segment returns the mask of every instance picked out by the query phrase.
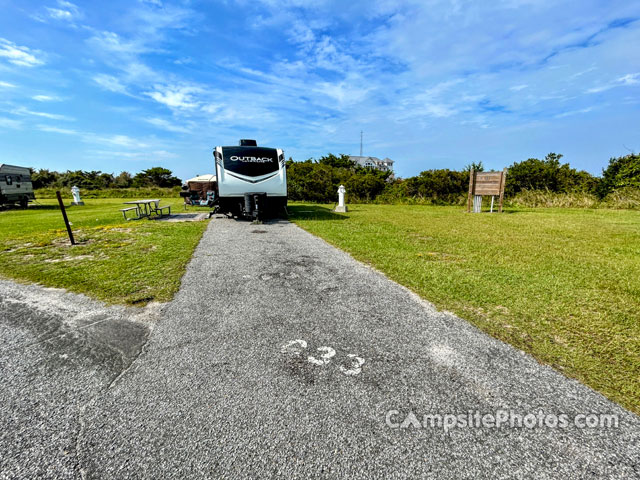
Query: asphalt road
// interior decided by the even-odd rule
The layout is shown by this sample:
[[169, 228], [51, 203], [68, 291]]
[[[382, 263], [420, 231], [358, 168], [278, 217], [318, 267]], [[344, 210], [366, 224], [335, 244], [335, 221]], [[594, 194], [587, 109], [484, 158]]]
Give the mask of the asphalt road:
[[[0, 375], [0, 440], [2, 477], [169, 478], [597, 478], [640, 478], [640, 419], [588, 388], [565, 377], [515, 349], [489, 337], [449, 313], [439, 312], [410, 292], [287, 221], [261, 225], [214, 218], [197, 249], [176, 298], [159, 312], [104, 307], [78, 296], [0, 281]], [[595, 414], [613, 415], [618, 426], [581, 428], [587, 419], [599, 421]], [[435, 415], [449, 416], [457, 425], [439, 426]], [[50, 307], [39, 306], [38, 292], [50, 297]], [[504, 421], [498, 429], [489, 415], [498, 415]], [[485, 415], [484, 426], [475, 424], [479, 415]]]

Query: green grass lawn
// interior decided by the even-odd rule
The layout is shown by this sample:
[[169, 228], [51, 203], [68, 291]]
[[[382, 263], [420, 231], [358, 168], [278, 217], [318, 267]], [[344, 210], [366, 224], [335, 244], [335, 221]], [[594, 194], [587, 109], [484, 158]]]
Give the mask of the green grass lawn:
[[461, 207], [354, 205], [347, 214], [333, 214], [328, 206], [295, 205], [290, 208], [292, 220], [303, 228], [376, 268], [442, 309], [449, 310], [470, 321], [484, 331], [529, 353], [539, 360], [588, 385], [633, 411], [640, 414], [640, 212], [619, 210], [539, 209], [508, 211], [502, 214], [466, 214]]
[[[501, 214], [465, 214], [460, 207], [353, 205], [347, 214], [333, 214], [328, 206], [292, 205], [292, 221], [373, 266], [438, 306], [458, 314], [492, 335], [526, 351], [542, 361], [596, 389], [635, 412], [640, 413], [640, 212], [619, 210], [551, 209], [514, 210]], [[85, 207], [69, 207], [68, 214], [79, 246], [69, 246], [57, 201], [46, 199], [26, 210], [0, 211], [0, 276], [88, 294], [106, 302], [143, 305], [151, 301], [169, 301], [179, 287], [183, 272], [208, 222], [169, 223], [145, 220], [124, 222], [119, 210], [127, 199], [86, 199]], [[181, 198], [164, 199], [160, 205], [171, 204], [174, 211], [182, 211]]]
[[[208, 222], [169, 223], [143, 219], [125, 222], [119, 209], [127, 207], [122, 203], [131, 199], [85, 199], [86, 206], [69, 207], [67, 211], [78, 246], [70, 246], [61, 213], [55, 199], [37, 200], [42, 205], [32, 205], [26, 210], [8, 210], [0, 212], [0, 275], [6, 278], [39, 283], [47, 286], [63, 288], [74, 292], [87, 294], [109, 303], [120, 303], [142, 306], [151, 301], [169, 301], [178, 288], [186, 266]], [[159, 205], [172, 205], [172, 212], [183, 211], [182, 198], [162, 199]]]

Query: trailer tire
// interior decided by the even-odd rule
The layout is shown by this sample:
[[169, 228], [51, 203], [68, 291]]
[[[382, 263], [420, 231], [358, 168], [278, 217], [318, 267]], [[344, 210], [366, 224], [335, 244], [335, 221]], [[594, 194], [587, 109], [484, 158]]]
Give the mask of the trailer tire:
[[24, 196], [20, 198], [19, 202], [20, 208], [25, 209], [29, 208], [28, 207], [28, 197], [26, 196]]

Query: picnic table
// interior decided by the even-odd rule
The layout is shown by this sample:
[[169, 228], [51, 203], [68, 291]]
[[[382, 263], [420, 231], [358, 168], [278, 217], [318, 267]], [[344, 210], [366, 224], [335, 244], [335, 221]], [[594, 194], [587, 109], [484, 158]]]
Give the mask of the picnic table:
[[[125, 220], [146, 218], [150, 217], [152, 213], [162, 216], [164, 210], [167, 210], [167, 214], [171, 214], [170, 206], [166, 206], [160, 207], [159, 205], [160, 199], [144, 199], [142, 200], [137, 200], [124, 202], [125, 205], [135, 205], [132, 207], [121, 209], [121, 211]], [[127, 218], [127, 212], [135, 209], [136, 213], [136, 218]]]

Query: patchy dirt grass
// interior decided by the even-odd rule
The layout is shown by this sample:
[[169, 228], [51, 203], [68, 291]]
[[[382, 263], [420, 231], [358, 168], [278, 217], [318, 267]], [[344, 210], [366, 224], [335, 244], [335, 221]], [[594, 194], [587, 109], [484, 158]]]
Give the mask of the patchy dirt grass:
[[[52, 201], [27, 209], [0, 212], [0, 275], [22, 281], [26, 281], [86, 294], [110, 303], [120, 303], [141, 306], [153, 301], [163, 302], [170, 300], [179, 287], [181, 276], [208, 222], [167, 223], [143, 220], [124, 223], [119, 211], [125, 199], [87, 199], [85, 207], [72, 207], [67, 210], [77, 245], [71, 246], [60, 213]], [[171, 204], [173, 200], [160, 203]]]

